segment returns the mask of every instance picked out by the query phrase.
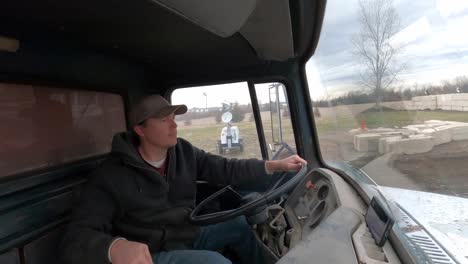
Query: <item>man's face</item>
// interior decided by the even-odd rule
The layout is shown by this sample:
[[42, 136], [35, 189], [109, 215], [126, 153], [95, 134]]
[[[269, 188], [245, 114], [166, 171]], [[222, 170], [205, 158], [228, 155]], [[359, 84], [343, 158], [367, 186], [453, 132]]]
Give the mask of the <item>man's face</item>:
[[150, 118], [145, 121], [144, 124], [135, 126], [135, 130], [140, 137], [142, 141], [144, 141], [155, 147], [162, 148], [168, 148], [174, 146], [177, 142], [177, 125], [175, 121], [175, 116], [173, 113], [165, 117], [159, 118]]

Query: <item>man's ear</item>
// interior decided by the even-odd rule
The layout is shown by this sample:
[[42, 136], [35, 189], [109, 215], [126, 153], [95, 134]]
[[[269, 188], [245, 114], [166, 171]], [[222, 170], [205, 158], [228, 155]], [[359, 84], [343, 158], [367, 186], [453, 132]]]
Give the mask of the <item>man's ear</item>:
[[144, 135], [143, 129], [141, 128], [144, 128], [140, 125], [135, 125], [133, 128], [134, 131], [138, 136], [143, 137]]

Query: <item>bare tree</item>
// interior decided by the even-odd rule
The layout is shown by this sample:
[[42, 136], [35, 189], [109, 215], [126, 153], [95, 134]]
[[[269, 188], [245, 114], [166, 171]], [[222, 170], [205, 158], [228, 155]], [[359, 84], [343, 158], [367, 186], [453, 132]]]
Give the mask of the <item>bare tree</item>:
[[398, 55], [402, 52], [401, 48], [396, 46], [391, 40], [400, 29], [400, 24], [399, 17], [393, 6], [393, 0], [359, 0], [359, 20], [361, 28], [359, 33], [353, 36], [352, 41], [354, 48], [354, 53], [360, 60], [363, 70], [361, 74], [362, 85], [373, 90], [376, 98], [376, 107], [380, 109], [382, 100], [382, 91], [392, 85], [396, 81], [398, 74], [403, 70], [403, 64], [398, 63]]

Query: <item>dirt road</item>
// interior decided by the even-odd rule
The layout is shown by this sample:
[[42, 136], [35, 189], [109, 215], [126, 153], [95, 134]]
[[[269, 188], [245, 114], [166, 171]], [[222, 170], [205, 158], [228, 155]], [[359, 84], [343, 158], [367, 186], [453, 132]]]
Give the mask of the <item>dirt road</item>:
[[437, 146], [431, 151], [427, 153], [408, 155], [397, 155], [391, 153], [383, 156], [376, 152], [366, 152], [364, 153], [355, 151], [351, 139], [345, 132], [341, 133], [334, 132], [326, 134], [320, 135], [320, 147], [325, 160], [344, 161], [355, 167], [361, 168], [380, 185], [398, 188], [432, 192], [468, 198], [468, 141], [455, 141]]
[[468, 141], [455, 141], [437, 146], [430, 152], [421, 154], [407, 155], [400, 155], [393, 158], [393, 167], [410, 178], [419, 186], [425, 190], [438, 193], [458, 196], [468, 198]]

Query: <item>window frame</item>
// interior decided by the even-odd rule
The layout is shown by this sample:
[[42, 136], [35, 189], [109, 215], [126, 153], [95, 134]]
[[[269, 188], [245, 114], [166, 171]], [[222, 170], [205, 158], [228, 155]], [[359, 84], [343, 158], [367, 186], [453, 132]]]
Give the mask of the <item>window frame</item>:
[[168, 88], [162, 95], [170, 102], [173, 92], [178, 89], [189, 88], [194, 88], [202, 86], [206, 86], [228, 84], [242, 82], [246, 82], [249, 90], [249, 93], [257, 131], [257, 135], [263, 160], [268, 160], [268, 148], [260, 113], [260, 109], [255, 89], [255, 85], [260, 84], [275, 83], [280, 83], [284, 85], [289, 109], [292, 126], [297, 152], [297, 154], [303, 156], [303, 144], [299, 143], [300, 140], [297, 121], [298, 119], [298, 112], [297, 108], [293, 107], [291, 103], [297, 100], [291, 98], [292, 92], [291, 93], [292, 81], [282, 76], [275, 76], [273, 77], [265, 77], [242, 79], [223, 81], [209, 82], [189, 83], [181, 85], [175, 85]]

